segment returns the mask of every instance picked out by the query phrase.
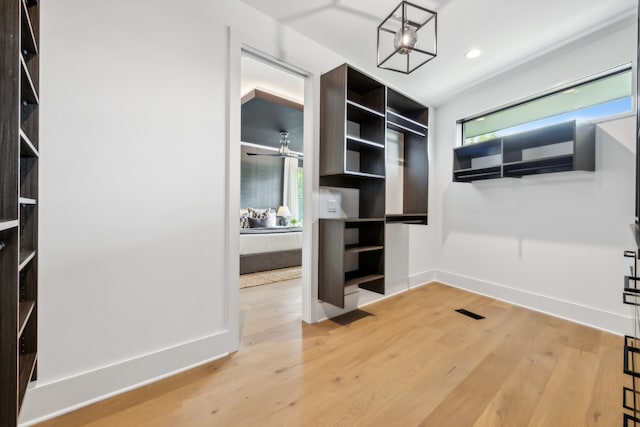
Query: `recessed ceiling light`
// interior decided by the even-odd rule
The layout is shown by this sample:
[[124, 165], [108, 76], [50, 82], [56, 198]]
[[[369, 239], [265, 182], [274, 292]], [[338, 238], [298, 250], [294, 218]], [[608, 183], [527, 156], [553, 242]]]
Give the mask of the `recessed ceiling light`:
[[469, 59], [473, 59], [479, 57], [483, 53], [481, 50], [477, 49], [472, 49], [467, 52], [466, 51], [465, 57]]

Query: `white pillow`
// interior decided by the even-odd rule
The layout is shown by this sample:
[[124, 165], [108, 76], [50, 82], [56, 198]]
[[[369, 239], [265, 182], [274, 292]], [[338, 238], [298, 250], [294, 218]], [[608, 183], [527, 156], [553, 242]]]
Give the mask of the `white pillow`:
[[269, 208], [268, 212], [267, 221], [267, 227], [275, 227], [277, 218], [276, 217], [276, 211], [273, 209]]

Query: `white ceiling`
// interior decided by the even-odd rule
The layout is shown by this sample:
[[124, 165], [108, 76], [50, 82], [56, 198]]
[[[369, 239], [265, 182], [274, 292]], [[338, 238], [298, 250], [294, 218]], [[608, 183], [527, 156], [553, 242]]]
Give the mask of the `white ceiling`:
[[[417, 99], [433, 105], [487, 77], [553, 49], [635, 13], [637, 0], [413, 0], [416, 4], [438, 12], [438, 57], [408, 76], [384, 70], [375, 71], [377, 75]], [[376, 70], [376, 30], [381, 21], [399, 4], [397, 0], [244, 0], [244, 2], [336, 52], [352, 63], [371, 70]], [[474, 60], [465, 59], [465, 53], [472, 48], [481, 49], [485, 54]]]

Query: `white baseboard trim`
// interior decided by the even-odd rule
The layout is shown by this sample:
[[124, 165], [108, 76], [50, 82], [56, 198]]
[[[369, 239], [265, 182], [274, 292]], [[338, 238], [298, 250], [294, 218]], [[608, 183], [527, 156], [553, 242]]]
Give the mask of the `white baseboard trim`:
[[409, 277], [409, 285], [410, 289], [428, 284], [435, 281], [436, 274], [436, 270], [431, 270], [419, 273], [413, 275]]
[[606, 311], [596, 308], [582, 305], [572, 302], [526, 291], [469, 277], [449, 272], [437, 270], [435, 274], [435, 281], [458, 288], [547, 314], [556, 317], [564, 319], [618, 335], [629, 334], [633, 325], [632, 317]]
[[114, 364], [58, 380], [42, 384], [37, 383], [28, 389], [20, 416], [19, 427], [30, 426], [125, 392], [151, 383], [226, 356], [235, 349], [228, 348], [231, 341], [229, 330], [215, 334]]
[[[399, 289], [382, 296], [370, 300], [366, 300], [361, 303], [356, 300], [353, 305], [357, 308], [361, 308], [373, 304], [400, 294], [406, 292], [411, 289], [422, 286], [427, 285], [435, 280], [436, 269], [409, 276], [408, 288]], [[321, 322], [328, 319], [341, 315], [353, 310], [355, 308], [349, 308], [341, 309], [330, 304], [319, 301], [317, 301], [318, 308], [318, 312], [323, 313], [318, 319], [317, 322]], [[352, 298], [358, 298], [358, 292], [350, 294]], [[348, 296], [350, 295], [345, 295], [345, 300]]]

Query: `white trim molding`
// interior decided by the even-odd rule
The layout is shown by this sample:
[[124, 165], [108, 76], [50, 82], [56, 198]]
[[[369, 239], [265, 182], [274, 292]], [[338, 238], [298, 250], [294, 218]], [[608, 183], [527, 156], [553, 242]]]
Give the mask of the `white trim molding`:
[[618, 335], [628, 334], [633, 324], [632, 317], [555, 298], [482, 280], [449, 272], [437, 270], [435, 274], [435, 281], [447, 285], [472, 292], [536, 311]]
[[30, 426], [140, 387], [221, 358], [229, 354], [228, 350], [235, 337], [229, 330], [218, 333], [168, 348], [69, 377], [41, 384], [36, 381], [26, 395], [19, 421], [19, 427]]

